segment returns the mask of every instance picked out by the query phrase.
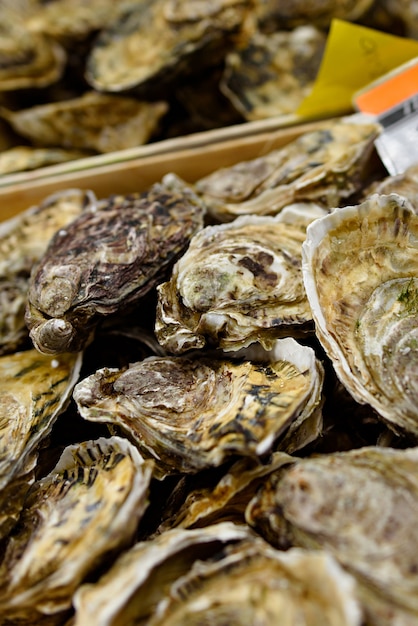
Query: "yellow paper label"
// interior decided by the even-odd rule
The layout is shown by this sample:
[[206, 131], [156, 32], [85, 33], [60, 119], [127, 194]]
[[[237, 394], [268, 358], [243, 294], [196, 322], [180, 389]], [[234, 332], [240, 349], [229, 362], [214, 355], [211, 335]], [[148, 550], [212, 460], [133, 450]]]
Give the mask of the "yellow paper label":
[[400, 65], [418, 56], [418, 41], [392, 35], [379, 31], [340, 20], [334, 19], [331, 24], [326, 47], [319, 71], [311, 93], [302, 103], [297, 111], [297, 115], [309, 118], [334, 116], [349, 113], [353, 111], [352, 99], [355, 92]]

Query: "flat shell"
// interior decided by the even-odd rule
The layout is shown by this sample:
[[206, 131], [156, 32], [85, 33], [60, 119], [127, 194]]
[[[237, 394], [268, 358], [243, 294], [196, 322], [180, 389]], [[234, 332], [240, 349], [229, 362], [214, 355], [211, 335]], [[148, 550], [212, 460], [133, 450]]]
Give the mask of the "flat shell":
[[221, 221], [230, 221], [239, 215], [251, 214], [274, 215], [280, 212], [285, 206], [295, 202], [306, 201], [314, 201], [329, 209], [340, 205], [347, 198], [362, 187], [373, 148], [374, 142], [380, 131], [380, 126], [353, 117], [325, 123], [322, 128], [304, 133], [286, 146], [273, 151], [262, 157], [238, 163], [230, 167], [219, 169], [197, 181], [195, 187], [208, 206], [208, 212], [215, 218]]
[[0, 152], [0, 175], [4, 175], [16, 172], [27, 171], [49, 166], [74, 160], [89, 156], [90, 153], [86, 151], [55, 148], [37, 148], [30, 146], [16, 146]]
[[161, 183], [157, 183], [143, 193], [109, 197], [90, 210], [86, 209], [80, 216], [55, 235], [32, 276], [28, 294], [29, 302], [26, 318], [33, 342], [40, 351], [55, 353], [70, 350], [78, 350], [90, 340], [99, 321], [132, 305], [152, 289], [184, 250], [193, 234], [203, 226], [204, 205], [188, 187], [174, 175], [167, 175]]
[[255, 4], [255, 13], [260, 28], [271, 32], [276, 29], [283, 28], [291, 28], [299, 25], [308, 24], [314, 24], [322, 28], [327, 28], [333, 19], [340, 19], [350, 21], [355, 21], [362, 17], [372, 5], [372, 0], [322, 0], [318, 2], [311, 0], [293, 0], [290, 2], [283, 2], [279, 0], [257, 0]]
[[82, 149], [105, 153], [138, 146], [148, 142], [157, 129], [161, 118], [167, 112], [168, 106], [164, 101], [144, 102], [131, 98], [97, 93], [92, 90], [77, 98], [35, 106], [17, 111], [7, 111], [3, 109], [2, 113], [18, 134], [32, 142], [36, 146], [52, 146], [70, 149]]
[[120, 427], [135, 441], [144, 454], [156, 458], [156, 471], [161, 476], [172, 473], [195, 473], [200, 470], [218, 466], [235, 455], [257, 458], [269, 453], [280, 435], [297, 419], [315, 392], [320, 394], [321, 384], [315, 384], [319, 375], [315, 368], [315, 356], [313, 350], [299, 345], [295, 340], [277, 340], [277, 347], [261, 361], [213, 359], [202, 357], [149, 357], [124, 369], [104, 368], [79, 382], [74, 391], [74, 397], [81, 415], [88, 420], [111, 423]]

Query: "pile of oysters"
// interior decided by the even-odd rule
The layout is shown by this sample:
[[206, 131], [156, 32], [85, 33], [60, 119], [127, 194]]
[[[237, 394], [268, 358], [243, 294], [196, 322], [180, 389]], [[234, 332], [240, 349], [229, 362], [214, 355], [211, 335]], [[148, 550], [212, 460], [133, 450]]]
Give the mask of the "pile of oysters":
[[0, 225], [0, 625], [113, 626], [208, 624], [308, 626], [411, 626], [418, 621], [418, 211], [418, 175], [416, 166], [395, 178], [386, 175], [373, 147], [381, 128], [373, 121], [357, 115], [327, 122], [266, 155], [216, 171], [197, 181], [184, 181], [173, 171], [144, 191], [98, 199], [92, 190], [65, 189]]
[[133, 148], [147, 143], [255, 120], [294, 115], [299, 105], [310, 92], [321, 62], [332, 20], [338, 18], [407, 37], [415, 37], [418, 32], [416, 0], [332, 0], [283, 2], [279, 0], [89, 0], [0, 0], [0, 175], [43, 167], [94, 155]]

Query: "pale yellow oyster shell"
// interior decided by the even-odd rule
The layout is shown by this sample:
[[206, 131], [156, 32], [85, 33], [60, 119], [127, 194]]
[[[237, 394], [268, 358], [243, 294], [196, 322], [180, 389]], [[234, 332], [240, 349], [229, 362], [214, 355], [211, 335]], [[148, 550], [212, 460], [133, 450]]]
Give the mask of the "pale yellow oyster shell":
[[134, 90], [143, 93], [153, 90], [161, 91], [161, 85], [183, 76], [198, 72], [208, 66], [213, 66], [224, 57], [225, 51], [231, 44], [231, 35], [239, 30], [250, 5], [249, 0], [218, 0], [214, 2], [168, 2], [164, 0], [141, 0], [134, 3], [107, 28], [102, 29], [89, 54], [86, 66], [86, 80], [96, 90], [110, 92]]
[[168, 110], [168, 103], [161, 101], [147, 102], [120, 96], [115, 96], [89, 91], [79, 97], [68, 100], [39, 105], [17, 111], [11, 111], [3, 108], [0, 112], [17, 133], [29, 140], [36, 146], [55, 146], [70, 149], [82, 149], [106, 153], [133, 147], [146, 143], [157, 129], [161, 118]]
[[362, 187], [370, 169], [374, 142], [380, 131], [379, 125], [362, 117], [352, 116], [348, 118], [326, 122], [320, 128], [306, 132], [285, 146], [272, 151], [263, 156], [228, 167], [219, 169], [197, 181], [194, 186], [204, 200], [212, 217], [223, 222], [230, 221], [241, 214], [274, 215], [293, 202], [316, 202], [329, 209], [339, 206], [348, 198]]
[[372, 196], [362, 204], [339, 209], [314, 222], [308, 227], [306, 240], [303, 245], [303, 278], [316, 326], [316, 334], [332, 361], [336, 372], [341, 381], [358, 402], [370, 404], [390, 427], [418, 434], [418, 390], [417, 379], [418, 355], [418, 217], [407, 199], [396, 194]]
[[224, 350], [237, 350], [257, 341], [268, 347], [278, 337], [312, 330], [312, 318], [302, 279], [302, 244], [306, 235], [304, 230], [269, 216], [243, 216], [228, 224], [208, 226], [194, 235], [188, 249], [175, 265], [169, 281], [159, 285], [155, 330], [158, 341], [168, 351], [177, 354], [206, 346], [220, 347]]
[[322, 371], [311, 348], [299, 345], [294, 339], [277, 340], [274, 349], [253, 361], [242, 359], [228, 360], [222, 355], [217, 358], [199, 355], [192, 357], [149, 357], [124, 369], [103, 368], [78, 383], [73, 394], [79, 413], [87, 420], [110, 423], [119, 426], [139, 447], [143, 453], [156, 459], [155, 473], [159, 477], [179, 473], [193, 473], [220, 465], [235, 455], [257, 458], [269, 454], [277, 441], [292, 425], [299, 427], [301, 420], [307, 419], [320, 403], [322, 384]]
[[67, 56], [60, 44], [41, 32], [37, 33], [29, 31], [19, 11], [20, 7], [7, 2], [0, 6], [0, 91], [12, 91], [29, 88], [39, 88], [48, 86], [59, 80], [64, 72]]
[[87, 576], [93, 573], [110, 555], [127, 547], [132, 541], [139, 522], [148, 504], [148, 492], [152, 471], [152, 463], [143, 460], [138, 451], [125, 439], [110, 437], [68, 446], [64, 451], [56, 467], [45, 477], [35, 483], [26, 501], [18, 528], [8, 541], [0, 569], [0, 610], [3, 619], [13, 620], [20, 624], [34, 624], [44, 616], [58, 615], [71, 607], [73, 593]]
[[367, 616], [366, 624], [376, 626], [413, 626], [418, 621], [418, 528], [416, 522], [418, 507], [418, 447], [402, 450], [372, 446], [346, 452], [320, 455], [304, 459], [293, 459], [293, 463], [271, 474], [265, 481], [247, 508], [246, 514], [247, 522], [276, 547], [286, 549], [290, 546], [324, 549], [332, 553], [339, 563], [358, 580], [359, 594]]
[[81, 214], [83, 210], [96, 204], [95, 194], [89, 190], [67, 189], [47, 196], [38, 206], [33, 206], [14, 217], [0, 224], [0, 354], [10, 353], [21, 347], [29, 335], [24, 318], [31, 270], [45, 252], [52, 236]]
[[4, 175], [19, 172], [33, 170], [82, 158], [90, 155], [90, 152], [85, 152], [78, 150], [74, 150], [58, 148], [38, 148], [30, 146], [16, 146], [0, 152], [0, 175]]
[[319, 68], [326, 42], [326, 34], [313, 26], [305, 25], [288, 32], [282, 31], [269, 34], [256, 32], [241, 46], [226, 54], [224, 70], [220, 85], [222, 91], [246, 120], [251, 121], [281, 115], [295, 114], [298, 107], [311, 90]]
[[376, 193], [387, 195], [391, 193], [396, 193], [407, 198], [411, 202], [413, 210], [417, 213], [418, 211], [418, 165], [414, 164], [409, 167], [402, 173], [395, 175], [386, 176], [385, 178], [375, 181], [364, 189], [362, 195], [364, 199]]
[[317, 550], [311, 551], [294, 548], [286, 552], [277, 551], [258, 538], [227, 547], [224, 556], [210, 562], [196, 562], [188, 573], [178, 579], [172, 586], [165, 599], [159, 603], [152, 618], [147, 622], [148, 626], [178, 626], [182, 625], [199, 626], [203, 624], [232, 624], [236, 626], [247, 626], [251, 624], [262, 624], [266, 626], [349, 626], [360, 626], [362, 622], [362, 612], [357, 601], [355, 580], [344, 571], [330, 554]]
[[74, 604], [76, 611], [74, 626], [115, 626], [119, 625], [130, 626], [145, 624], [155, 610], [157, 604], [163, 600], [173, 582], [186, 573], [197, 559], [205, 560], [222, 551], [223, 547], [251, 538], [252, 532], [247, 526], [224, 523], [193, 531], [177, 530], [169, 531], [152, 540], [138, 543], [119, 557], [111, 568], [95, 583], [82, 585], [74, 594]]
[[58, 415], [68, 406], [73, 388], [78, 379], [81, 365], [81, 354], [63, 354], [55, 359], [41, 355], [33, 349], [0, 357], [0, 377], [1, 381], [0, 398], [0, 538], [4, 537], [15, 523], [22, 507], [24, 498], [33, 478], [33, 472], [41, 445], [50, 433]]

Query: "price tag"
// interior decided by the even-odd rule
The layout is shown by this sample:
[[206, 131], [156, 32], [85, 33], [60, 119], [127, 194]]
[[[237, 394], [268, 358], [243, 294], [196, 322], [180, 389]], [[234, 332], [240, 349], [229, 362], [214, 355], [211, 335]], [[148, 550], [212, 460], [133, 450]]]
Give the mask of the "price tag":
[[318, 74], [311, 93], [304, 100], [297, 111], [297, 115], [309, 119], [319, 117], [340, 115], [353, 112], [353, 95], [373, 81], [418, 56], [418, 41], [393, 35], [334, 18], [331, 24], [326, 47]]
[[418, 163], [418, 58], [403, 65], [372, 83], [367, 87], [354, 95], [353, 100], [355, 107], [361, 112], [373, 115], [382, 127], [382, 132], [375, 142], [376, 148], [389, 174], [394, 175], [404, 172], [409, 166]]

